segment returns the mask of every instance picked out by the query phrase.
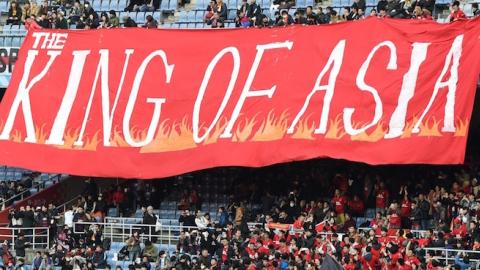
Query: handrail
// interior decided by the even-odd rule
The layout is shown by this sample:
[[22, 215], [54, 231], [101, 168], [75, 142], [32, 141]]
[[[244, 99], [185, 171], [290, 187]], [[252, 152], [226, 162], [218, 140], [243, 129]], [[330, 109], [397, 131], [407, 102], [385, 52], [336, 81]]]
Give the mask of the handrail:
[[[126, 221], [139, 222], [143, 222], [143, 218], [131, 217], [105, 217], [105, 222], [109, 223], [110, 222], [118, 223], [131, 224], [129, 223], [125, 223]], [[251, 229], [258, 225], [264, 225], [261, 223], [251, 222], [247, 222], [248, 227]], [[164, 218], [166, 219], [160, 218], [158, 219], [161, 221], [166, 221], [171, 223], [173, 221], [177, 221], [178, 223], [178, 219], [170, 219]], [[167, 226], [177, 226], [175, 225], [164, 225]], [[187, 226], [177, 225], [178, 226], [186, 227]], [[215, 229], [213, 228], [208, 228], [211, 229]]]
[[[466, 250], [449, 249], [445, 248], [440, 248], [428, 247], [424, 247], [426, 248], [421, 248], [427, 251], [431, 251], [444, 252], [445, 254], [445, 256], [438, 257], [444, 259], [447, 264], [449, 262], [447, 261], [451, 261], [455, 260], [455, 258], [456, 254], [460, 253], [473, 254], [480, 254], [480, 251]], [[480, 263], [480, 259], [477, 259], [470, 258], [468, 259], [472, 262]], [[449, 254], [451, 254], [454, 256], [449, 256]]]
[[[26, 199], [22, 196], [27, 192], [30, 192], [31, 189], [37, 188], [37, 191], [40, 191], [40, 187], [43, 186], [42, 190], [43, 189], [45, 189], [45, 181], [42, 181], [42, 182], [35, 184], [37, 185], [32, 185], [32, 187], [28, 188], [24, 191], [11, 197], [3, 202], [1, 203], [5, 205], [12, 205], [13, 205], [14, 199], [20, 196], [21, 197], [20, 200]], [[61, 179], [61, 174], [56, 174], [49, 177], [48, 181], [54, 178], [58, 178], [58, 183]], [[10, 204], [9, 203], [11, 201], [13, 202]]]
[[61, 212], [59, 212], [59, 214], [61, 213], [65, 213], [67, 210], [67, 205], [68, 205], [77, 200], [78, 200], [79, 197], [81, 197], [81, 195], [78, 195], [76, 196], [70, 200], [56, 207], [57, 212], [59, 209], [63, 208], [63, 211]]
[[[0, 227], [0, 238], [11, 238], [9, 243], [12, 249], [15, 249], [15, 241], [18, 236], [20, 232], [23, 232], [26, 239], [31, 244], [31, 248], [36, 249], [50, 249], [49, 242], [50, 236], [50, 232], [48, 227], [28, 227], [24, 228]], [[9, 233], [4, 234], [3, 231], [9, 231]], [[43, 241], [42, 239], [46, 239]]]
[[[85, 234], [88, 228], [93, 225], [98, 225], [104, 237], [109, 237], [111, 241], [120, 240], [120, 242], [124, 242], [128, 240], [135, 231], [139, 231], [139, 236], [141, 240], [154, 240], [152, 239], [160, 240], [160, 243], [166, 244], [168, 248], [176, 246], [176, 242], [179, 238], [180, 231], [188, 230], [191, 232], [194, 230], [204, 231], [202, 230], [214, 230], [215, 228], [211, 227], [200, 229], [195, 226], [187, 226], [161, 225], [134, 224], [103, 222], [73, 222], [73, 234]], [[333, 232], [322, 232], [320, 235], [328, 236], [334, 234]], [[338, 236], [341, 240], [344, 234], [339, 232]], [[83, 226], [83, 232], [82, 229], [78, 227]]]

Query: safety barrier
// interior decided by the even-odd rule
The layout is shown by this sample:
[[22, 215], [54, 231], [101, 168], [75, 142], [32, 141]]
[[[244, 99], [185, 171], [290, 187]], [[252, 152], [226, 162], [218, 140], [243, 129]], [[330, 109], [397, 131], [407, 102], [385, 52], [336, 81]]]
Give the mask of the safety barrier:
[[15, 242], [19, 236], [22, 232], [26, 240], [30, 244], [26, 247], [36, 250], [46, 249], [50, 248], [49, 242], [50, 234], [48, 227], [38, 227], [18, 228], [0, 227], [0, 239], [3, 241], [7, 240], [13, 250], [15, 246]]

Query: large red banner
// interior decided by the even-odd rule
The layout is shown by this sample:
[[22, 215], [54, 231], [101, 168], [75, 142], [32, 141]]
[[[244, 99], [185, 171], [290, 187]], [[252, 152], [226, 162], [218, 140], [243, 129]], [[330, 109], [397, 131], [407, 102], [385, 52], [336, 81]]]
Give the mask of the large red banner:
[[285, 28], [230, 30], [173, 30], [113, 29], [89, 31], [71, 31], [43, 30], [29, 33], [20, 51], [10, 85], [0, 107], [0, 162], [7, 165], [23, 167], [35, 170], [83, 175], [134, 178], [163, 177], [215, 166], [261, 166], [281, 162], [321, 157], [340, 158], [374, 164], [399, 163], [459, 164], [464, 160], [468, 129], [480, 67], [480, 20], [461, 21], [446, 25], [433, 22], [381, 19], [372, 18], [362, 21], [321, 26], [298, 26]]

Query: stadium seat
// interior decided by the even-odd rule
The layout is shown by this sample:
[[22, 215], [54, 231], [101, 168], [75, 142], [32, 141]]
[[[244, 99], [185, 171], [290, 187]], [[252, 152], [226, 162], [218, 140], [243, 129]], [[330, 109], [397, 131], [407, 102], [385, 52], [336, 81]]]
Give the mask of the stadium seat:
[[0, 12], [6, 12], [4, 13], [8, 12], [8, 1], [0, 1]]
[[[160, 10], [168, 10], [169, 4], [169, 0], [162, 0], [160, 6]], [[175, 1], [177, 0], [173, 0], [171, 1]]]
[[367, 6], [375, 6], [376, 5], [376, 1], [374, 0], [367, 0], [366, 3]]
[[342, 5], [342, 4], [340, 0], [332, 0], [332, 6], [335, 7], [341, 7]]
[[188, 11], [187, 14], [187, 22], [195, 22], [195, 11]]
[[195, 26], [195, 28], [199, 29], [204, 28], [205, 28], [205, 24], [203, 23], [196, 23]]
[[236, 13], [237, 11], [233, 9], [232, 9], [228, 11], [227, 19], [230, 20], [235, 20], [236, 16]]
[[103, 11], [108, 11], [110, 8], [110, 0], [103, 0], [101, 4], [100, 10]]
[[[12, 47], [20, 47], [21, 43], [20, 37], [14, 37], [12, 40]], [[16, 177], [15, 178], [16, 180]]]
[[12, 38], [10, 37], [5, 37], [4, 46], [7, 47], [12, 47]]
[[187, 13], [186, 11], [180, 11], [179, 13], [179, 17], [178, 22], [187, 22], [188, 18]]
[[168, 8], [168, 10], [172, 11], [177, 10], [178, 4], [177, 0], [170, 0]]
[[[93, 9], [96, 11], [100, 11], [101, 9], [101, 0], [94, 0], [96, 1], [91, 1], [90, 4], [91, 4]], [[105, 0], [107, 1], [109, 0]]]
[[298, 7], [302, 8], [306, 6], [306, 0], [296, 0], [296, 5], [298, 9]]
[[205, 12], [201, 10], [197, 10], [195, 16], [195, 22], [201, 22], [203, 21]]
[[157, 22], [160, 22], [161, 17], [161, 13], [159, 12], [155, 12], [153, 13], [153, 17], [156, 21], [157, 19]]
[[124, 10], [127, 6], [128, 5], [127, 0], [120, 0], [118, 1], [117, 10], [120, 11], [124, 11]]
[[10, 35], [12, 32], [12, 25], [4, 25], [3, 28], [3, 34], [6, 35]]
[[228, 9], [236, 9], [238, 8], [237, 3], [237, 1], [235, 0], [229, 0], [227, 6]]

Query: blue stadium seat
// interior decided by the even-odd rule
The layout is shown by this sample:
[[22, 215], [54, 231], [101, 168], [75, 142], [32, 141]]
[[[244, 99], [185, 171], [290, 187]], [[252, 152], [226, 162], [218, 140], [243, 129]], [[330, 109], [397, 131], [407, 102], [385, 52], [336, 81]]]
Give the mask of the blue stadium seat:
[[0, 12], [8, 12], [8, 1], [0, 1]]
[[153, 13], [153, 17], [156, 21], [157, 19], [157, 22], [160, 22], [161, 17], [161, 13], [159, 12], [155, 12]]
[[314, 1], [312, 0], [306, 0], [306, 6], [314, 6]]
[[197, 0], [195, 6], [196, 9], [199, 10], [205, 10], [208, 4], [205, 0]]
[[238, 8], [237, 3], [237, 1], [235, 0], [229, 0], [227, 6], [228, 9], [236, 9]]
[[205, 12], [201, 10], [197, 10], [195, 14], [195, 22], [201, 22], [203, 21]]
[[227, 19], [230, 20], [234, 20], [236, 17], [236, 13], [237, 11], [233, 9], [232, 9], [228, 11]]
[[302, 7], [302, 8], [306, 6], [306, 0], [296, 0], [296, 6], [298, 7]]
[[12, 34], [12, 25], [4, 25], [3, 30], [3, 34], [8, 35]]
[[110, 0], [103, 0], [101, 4], [100, 10], [104, 11], [108, 11], [110, 7]]
[[[168, 10], [169, 4], [169, 0], [162, 0], [160, 6], [160, 10]], [[175, 1], [177, 0], [173, 0], [171, 1]]]
[[[20, 37], [14, 37], [12, 40], [12, 47], [20, 47], [21, 43]], [[16, 177], [15, 178], [16, 180]]]
[[341, 7], [342, 5], [340, 0], [332, 0], [332, 6], [335, 7]]
[[205, 24], [203, 23], [196, 23], [195, 26], [195, 28], [200, 29], [205, 28]]
[[178, 4], [177, 0], [170, 0], [168, 8], [168, 10], [172, 11], [177, 10]]
[[126, 8], [128, 4], [127, 1], [128, 0], [120, 0], [118, 1], [117, 10], [122, 11]]
[[192, 29], [196, 28], [195, 27], [195, 23], [188, 23], [187, 26], [187, 28]]
[[374, 0], [367, 0], [366, 3], [367, 6], [375, 6], [376, 5], [376, 1]]
[[271, 5], [270, 0], [260, 0], [259, 3], [262, 9], [266, 8], [264, 9], [270, 8]]
[[179, 13], [179, 17], [178, 22], [187, 22], [188, 18], [187, 12], [185, 11], [180, 11]]
[[101, 9], [101, 0], [94, 0], [96, 1], [91, 1], [90, 3], [95, 11], [100, 11]]
[[11, 46], [12, 44], [12, 38], [10, 37], [5, 37], [4, 46], [7, 47], [13, 47]]
[[187, 22], [195, 22], [195, 17], [196, 19], [195, 11], [188, 11], [187, 14]]

